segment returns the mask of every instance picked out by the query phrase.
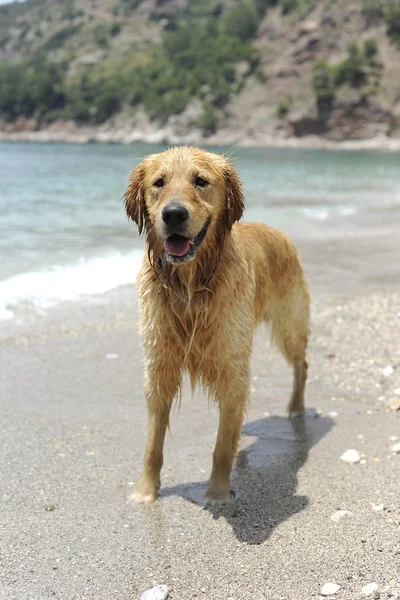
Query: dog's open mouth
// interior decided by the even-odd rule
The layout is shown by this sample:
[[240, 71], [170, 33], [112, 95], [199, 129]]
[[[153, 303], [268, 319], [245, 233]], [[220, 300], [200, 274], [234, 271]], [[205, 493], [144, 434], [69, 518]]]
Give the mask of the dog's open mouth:
[[185, 256], [193, 245], [194, 243], [194, 238], [189, 239], [185, 237], [178, 234], [173, 234], [164, 241], [165, 248], [169, 254], [173, 256], [180, 257]]
[[204, 239], [206, 235], [210, 222], [208, 220], [198, 235], [193, 238], [188, 238], [177, 233], [173, 234], [164, 240], [164, 245], [167, 252], [167, 257], [175, 262], [182, 262], [190, 258], [194, 257], [196, 251]]

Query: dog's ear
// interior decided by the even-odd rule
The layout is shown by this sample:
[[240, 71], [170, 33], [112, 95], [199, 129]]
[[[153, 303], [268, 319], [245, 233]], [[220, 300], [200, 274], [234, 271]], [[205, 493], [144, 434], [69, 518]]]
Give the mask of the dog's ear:
[[124, 196], [125, 207], [127, 216], [136, 223], [140, 234], [142, 233], [145, 222], [145, 210], [144, 187], [144, 182], [145, 170], [144, 166], [141, 164], [133, 170], [130, 177], [130, 181]]
[[233, 223], [241, 219], [244, 209], [244, 198], [242, 190], [242, 185], [235, 169], [229, 165], [224, 170], [226, 190], [225, 224], [229, 233], [231, 231]]

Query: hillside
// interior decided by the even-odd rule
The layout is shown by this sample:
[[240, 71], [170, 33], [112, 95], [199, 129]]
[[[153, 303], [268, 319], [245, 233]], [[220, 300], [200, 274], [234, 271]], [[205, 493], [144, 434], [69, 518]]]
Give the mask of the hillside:
[[264, 144], [313, 136], [330, 141], [383, 139], [400, 140], [400, 2], [388, 0], [154, 0], [28, 0], [0, 7], [0, 136], [51, 139], [100, 139], [114, 141], [146, 140], [150, 141]]

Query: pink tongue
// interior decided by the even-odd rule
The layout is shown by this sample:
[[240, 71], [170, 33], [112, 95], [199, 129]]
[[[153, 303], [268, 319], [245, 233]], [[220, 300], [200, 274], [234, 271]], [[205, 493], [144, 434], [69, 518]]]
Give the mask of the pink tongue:
[[168, 253], [174, 256], [184, 256], [188, 252], [190, 245], [191, 240], [181, 237], [172, 236], [163, 242]]

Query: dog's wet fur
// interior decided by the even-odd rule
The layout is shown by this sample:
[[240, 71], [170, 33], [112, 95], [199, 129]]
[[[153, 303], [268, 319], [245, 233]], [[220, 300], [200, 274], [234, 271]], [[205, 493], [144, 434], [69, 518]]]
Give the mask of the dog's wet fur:
[[214, 454], [212, 471], [206, 494], [206, 503], [223, 504], [230, 500], [230, 475], [249, 398], [249, 364], [254, 332], [257, 325], [270, 322], [272, 326], [272, 338], [294, 370], [294, 386], [288, 409], [290, 415], [304, 412], [304, 391], [307, 374], [306, 350], [309, 332], [309, 291], [295, 247], [285, 234], [268, 226], [257, 223], [238, 223], [245, 209], [242, 187], [236, 170], [225, 156], [190, 147], [177, 147], [147, 157], [133, 170], [124, 199], [127, 214], [145, 235], [147, 249], [137, 281], [140, 310], [140, 328], [146, 360], [144, 387], [148, 410], [148, 436], [143, 471], [132, 496], [135, 501], [150, 502], [157, 498], [163, 457], [163, 444], [172, 402], [180, 394], [183, 373], [188, 371], [193, 387], [199, 382], [219, 405], [220, 421]]

